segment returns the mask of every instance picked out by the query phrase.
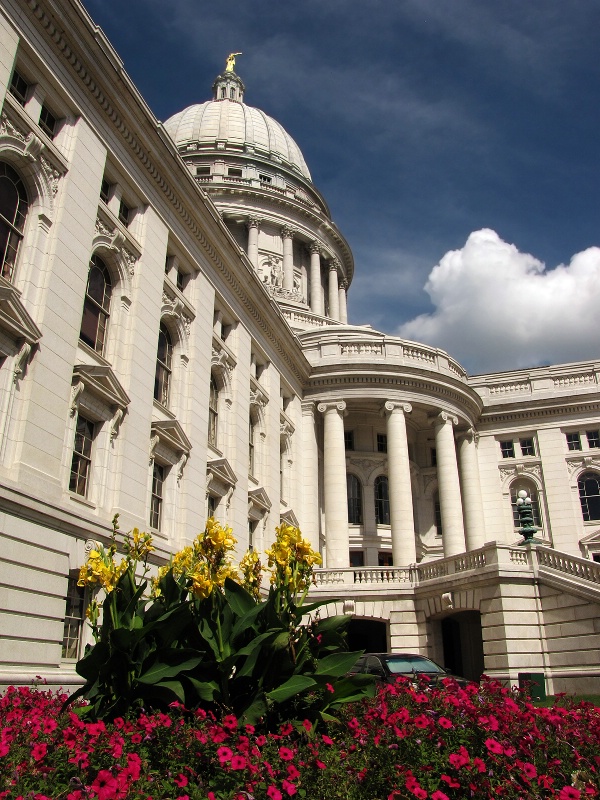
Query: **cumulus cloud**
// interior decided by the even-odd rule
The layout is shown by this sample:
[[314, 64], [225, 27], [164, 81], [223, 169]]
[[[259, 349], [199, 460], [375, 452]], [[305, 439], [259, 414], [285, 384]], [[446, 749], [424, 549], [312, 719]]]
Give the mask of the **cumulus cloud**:
[[463, 249], [447, 252], [430, 273], [425, 288], [435, 308], [434, 312], [422, 314], [402, 325], [397, 332], [401, 337], [431, 344], [442, 348], [458, 359], [471, 373], [523, 367], [600, 357], [600, 327], [597, 322], [600, 305], [600, 247], [592, 247], [573, 256], [570, 262], [550, 269], [532, 255], [520, 252], [515, 245], [503, 241], [494, 230], [484, 229], [470, 234]]

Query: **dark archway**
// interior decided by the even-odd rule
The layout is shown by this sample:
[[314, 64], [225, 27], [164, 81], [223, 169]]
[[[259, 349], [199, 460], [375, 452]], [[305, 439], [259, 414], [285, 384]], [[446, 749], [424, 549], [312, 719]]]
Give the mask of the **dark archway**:
[[347, 636], [348, 647], [349, 651], [362, 650], [366, 652], [388, 652], [388, 624], [384, 621], [360, 618], [353, 618], [349, 624]]
[[481, 624], [481, 614], [477, 611], [462, 611], [447, 617], [441, 620], [441, 625], [444, 660], [444, 666], [456, 675], [461, 675], [470, 680], [479, 680], [484, 671], [484, 663], [483, 642]]

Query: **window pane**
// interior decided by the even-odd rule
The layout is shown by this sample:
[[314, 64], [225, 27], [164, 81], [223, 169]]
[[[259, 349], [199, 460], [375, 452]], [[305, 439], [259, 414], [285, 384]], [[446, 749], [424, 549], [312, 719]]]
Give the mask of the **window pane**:
[[350, 524], [362, 524], [362, 487], [358, 478], [354, 475], [348, 473], [347, 480], [348, 519]]
[[600, 448], [600, 432], [597, 430], [593, 431], [586, 431], [586, 436], [588, 443], [589, 448]]
[[569, 451], [579, 451], [582, 449], [580, 437], [579, 432], [573, 433], [566, 433], [566, 438]]
[[578, 479], [578, 484], [581, 507], [584, 521], [591, 521], [600, 520], [600, 477], [595, 473], [585, 473]]
[[388, 483], [388, 478], [385, 476], [379, 476], [375, 481], [374, 488], [375, 502], [376, 524], [389, 525], [390, 523], [389, 488]]
[[521, 452], [523, 456], [535, 456], [535, 449], [534, 442], [533, 438], [524, 438], [520, 440], [520, 444]]
[[513, 514], [513, 521], [515, 529], [521, 527], [521, 524], [516, 501], [518, 496], [518, 492], [522, 490], [526, 491], [531, 500], [531, 505], [533, 517], [533, 524], [538, 527], [542, 527], [542, 521], [540, 511], [538, 492], [536, 486], [531, 481], [521, 480], [512, 484], [510, 488], [511, 505]]
[[65, 616], [64, 622], [62, 652], [62, 658], [69, 659], [77, 659], [79, 655], [80, 637], [83, 626], [84, 614], [84, 589], [77, 586], [78, 577], [73, 576], [69, 576], [68, 581]]
[[79, 415], [77, 421], [75, 435], [69, 485], [69, 490], [82, 496], [86, 496], [89, 486], [89, 480], [91, 464], [92, 446], [95, 433], [95, 427], [94, 423]]
[[500, 443], [501, 453], [503, 458], [514, 458], [515, 456], [513, 440], [509, 441], [501, 441]]

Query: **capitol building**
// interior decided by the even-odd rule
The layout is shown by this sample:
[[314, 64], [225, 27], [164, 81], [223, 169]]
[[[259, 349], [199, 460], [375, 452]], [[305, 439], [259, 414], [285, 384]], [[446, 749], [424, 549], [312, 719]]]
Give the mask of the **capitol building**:
[[[234, 529], [240, 551], [265, 551], [281, 521], [298, 526], [324, 558], [311, 595], [338, 600], [331, 608], [351, 616], [350, 645], [358, 650], [419, 652], [472, 679], [484, 673], [514, 685], [522, 675], [543, 676], [547, 692], [600, 692], [600, 360], [471, 376], [448, 352], [349, 323], [346, 303], [357, 265], [294, 139], [276, 120], [249, 104], [232, 55], [212, 84], [208, 75], [204, 100], [159, 123], [125, 72], [119, 56], [78, 0], [5, 0], [0, 11], [0, 653], [0, 686], [42, 678], [54, 687], [78, 684], [75, 663], [87, 639], [82, 590], [77, 587], [78, 569], [96, 542], [107, 543], [116, 512], [123, 532], [137, 526], [153, 533], [157, 565], [193, 540], [211, 514]], [[520, 491], [530, 497], [537, 540], [523, 545], [516, 502]]]

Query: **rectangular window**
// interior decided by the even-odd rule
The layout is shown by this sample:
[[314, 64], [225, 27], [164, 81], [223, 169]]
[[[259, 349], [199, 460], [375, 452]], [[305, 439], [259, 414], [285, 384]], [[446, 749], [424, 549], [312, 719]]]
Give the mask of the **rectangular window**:
[[257, 521], [249, 520], [248, 523], [248, 549], [250, 552], [254, 551], [254, 546], [255, 534], [258, 523]]
[[216, 512], [218, 505], [218, 501], [216, 497], [209, 494], [207, 502], [207, 514], [208, 518], [216, 518]]
[[242, 169], [238, 168], [228, 168], [228, 176], [241, 178], [242, 176]]
[[20, 104], [24, 106], [27, 98], [27, 93], [29, 88], [29, 84], [17, 70], [14, 70], [9, 89], [10, 92]]
[[68, 578], [66, 606], [63, 632], [62, 655], [62, 659], [78, 659], [79, 657], [81, 635], [83, 628], [85, 614], [84, 609], [84, 588], [77, 586], [78, 576], [78, 571], [74, 571]]
[[255, 474], [255, 425], [253, 421], [252, 417], [250, 417], [249, 424], [249, 475], [254, 476]]
[[89, 489], [91, 466], [92, 447], [95, 434], [95, 424], [91, 421], [79, 414], [77, 419], [70, 477], [69, 490], [84, 497], [86, 496]]
[[364, 567], [364, 551], [349, 551], [349, 561], [351, 567]]
[[387, 434], [383, 434], [377, 433], [377, 452], [387, 453]]
[[39, 124], [43, 131], [52, 139], [54, 138], [56, 131], [57, 119], [47, 107], [43, 104], [40, 115]]
[[533, 438], [523, 438], [519, 440], [520, 444], [521, 452], [523, 456], [536, 456], [535, 447]]
[[431, 448], [430, 450], [430, 454], [431, 466], [436, 468], [437, 464], [437, 453], [436, 448]]
[[501, 441], [500, 443], [501, 453], [503, 458], [515, 458], [514, 444], [512, 440], [508, 440], [506, 441]]
[[378, 565], [381, 567], [393, 567], [393, 558], [392, 553], [388, 552], [378, 552]]
[[575, 432], [573, 433], [566, 433], [566, 439], [569, 452], [570, 451], [578, 451], [582, 450], [581, 441], [579, 432]]
[[259, 179], [262, 183], [266, 183], [268, 184], [272, 183], [272, 178], [269, 176], [263, 174], [259, 174]]
[[344, 431], [344, 438], [345, 450], [350, 451], [354, 451], [354, 431]]
[[210, 166], [199, 166], [197, 167], [196, 168], [196, 175], [199, 176], [209, 176], [210, 174]]
[[151, 501], [150, 514], [150, 526], [156, 530], [160, 530], [163, 498], [163, 487], [165, 476], [165, 468], [155, 462], [153, 466]]
[[179, 291], [183, 292], [185, 285], [185, 275], [182, 271], [178, 270], [177, 269], [176, 278], [176, 284]]
[[586, 436], [589, 448], [593, 449], [600, 448], [600, 432], [597, 430], [593, 431], [586, 431]]
[[434, 502], [434, 522], [436, 530], [436, 536], [440, 538], [443, 534], [442, 520], [441, 507], [440, 503], [439, 498], [436, 498]]
[[121, 223], [126, 227], [129, 225], [130, 220], [131, 210], [121, 198], [119, 209], [118, 218]]
[[110, 190], [111, 186], [109, 182], [106, 178], [102, 179], [100, 194], [100, 198], [105, 204], [108, 203], [110, 195]]

